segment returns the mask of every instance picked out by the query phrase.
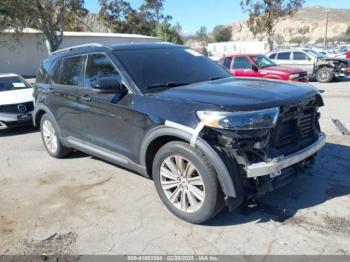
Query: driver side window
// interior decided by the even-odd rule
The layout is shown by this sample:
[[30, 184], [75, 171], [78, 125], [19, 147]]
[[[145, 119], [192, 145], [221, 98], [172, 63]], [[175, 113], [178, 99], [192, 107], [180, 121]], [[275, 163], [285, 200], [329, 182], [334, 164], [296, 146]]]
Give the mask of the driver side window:
[[119, 82], [121, 82], [121, 77], [109, 59], [103, 54], [93, 54], [89, 55], [87, 60], [85, 76], [84, 83], [84, 87], [89, 88], [94, 88], [96, 85], [99, 79], [104, 78], [113, 78], [117, 80]]
[[233, 67], [232, 65], [233, 69], [252, 69], [252, 63], [245, 57], [236, 57], [234, 60]]

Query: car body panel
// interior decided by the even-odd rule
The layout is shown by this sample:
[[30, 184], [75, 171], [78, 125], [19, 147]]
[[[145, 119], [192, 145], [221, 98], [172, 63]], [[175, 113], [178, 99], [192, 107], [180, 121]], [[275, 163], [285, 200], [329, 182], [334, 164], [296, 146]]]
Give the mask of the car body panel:
[[0, 105], [6, 105], [22, 103], [33, 101], [33, 89], [31, 88], [27, 88], [25, 89], [14, 90], [8, 91], [4, 91], [0, 92]]

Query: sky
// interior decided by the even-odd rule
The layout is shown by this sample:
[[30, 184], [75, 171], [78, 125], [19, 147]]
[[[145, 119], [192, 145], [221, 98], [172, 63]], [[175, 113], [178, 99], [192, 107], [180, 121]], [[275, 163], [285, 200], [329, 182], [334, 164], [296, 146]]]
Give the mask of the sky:
[[[216, 25], [224, 24], [229, 24], [234, 21], [245, 20], [247, 17], [247, 13], [242, 12], [240, 5], [240, 0], [165, 0], [164, 13], [173, 16], [173, 23], [179, 22], [183, 29], [183, 33], [188, 34], [193, 34], [202, 26], [206, 26], [210, 32]], [[350, 0], [306, 0], [305, 6], [309, 7], [312, 6], [322, 6], [332, 8], [346, 8], [350, 9]], [[85, 7], [92, 12], [98, 12], [99, 7], [98, 4], [98, 0], [85, 0]], [[135, 9], [142, 4], [143, 0], [128, 0]]]

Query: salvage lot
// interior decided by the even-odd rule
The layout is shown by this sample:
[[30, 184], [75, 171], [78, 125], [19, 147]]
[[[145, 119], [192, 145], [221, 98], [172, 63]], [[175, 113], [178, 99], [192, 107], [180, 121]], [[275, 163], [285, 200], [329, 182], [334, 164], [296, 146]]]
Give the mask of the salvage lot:
[[322, 128], [328, 135], [328, 143], [319, 155], [316, 165], [310, 174], [303, 175], [287, 187], [263, 197], [256, 206], [249, 207], [244, 213], [237, 211], [230, 213], [226, 211], [206, 225], [192, 225], [178, 219], [168, 212], [159, 199], [151, 181], [126, 170], [81, 153], [76, 153], [65, 159], [59, 160], [49, 157], [41, 143], [40, 133], [31, 128], [1, 132], [0, 140], [0, 254], [49, 254], [58, 253], [81, 254], [288, 254], [350, 254], [350, 136], [343, 136], [330, 120], [338, 119], [350, 130], [350, 81], [325, 84], [311, 83], [324, 91], [325, 106], [322, 110]]

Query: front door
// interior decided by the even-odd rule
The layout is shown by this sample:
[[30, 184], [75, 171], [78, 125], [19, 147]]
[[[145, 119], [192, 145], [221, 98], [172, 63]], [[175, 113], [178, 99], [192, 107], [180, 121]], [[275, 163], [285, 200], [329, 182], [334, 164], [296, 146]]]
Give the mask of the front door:
[[258, 71], [254, 71], [253, 68], [253, 63], [246, 57], [235, 57], [233, 62], [232, 65], [232, 72], [233, 72], [235, 76], [242, 77], [259, 77]]
[[302, 69], [306, 71], [307, 71], [308, 74], [312, 74], [313, 73], [314, 63], [314, 59], [310, 56], [304, 52], [300, 51], [295, 51], [297, 52], [293, 52], [293, 56], [292, 61], [294, 67]]
[[124, 84], [125, 92], [101, 93], [95, 91], [94, 87], [99, 79], [104, 77], [113, 78], [122, 83], [122, 79], [120, 74], [116, 69], [109, 58], [105, 54], [100, 53], [96, 54], [90, 54], [87, 59], [83, 86], [80, 91], [80, 97], [81, 109], [80, 116], [82, 128], [84, 135], [84, 140], [92, 144], [126, 156], [131, 159], [135, 159], [135, 144], [140, 142], [138, 137], [142, 137], [140, 131], [143, 127], [143, 123], [146, 119], [144, 115], [133, 110], [132, 107], [134, 96], [131, 92]]

